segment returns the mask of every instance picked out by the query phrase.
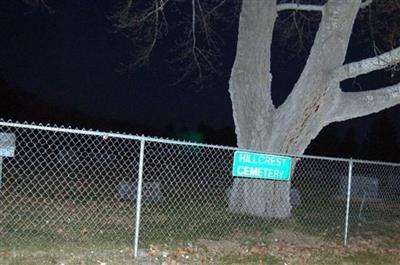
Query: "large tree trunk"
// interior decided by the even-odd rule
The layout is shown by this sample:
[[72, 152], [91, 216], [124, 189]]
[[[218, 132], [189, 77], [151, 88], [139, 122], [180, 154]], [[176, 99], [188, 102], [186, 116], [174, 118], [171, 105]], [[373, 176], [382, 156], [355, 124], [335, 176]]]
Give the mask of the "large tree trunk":
[[[302, 154], [312, 139], [319, 133], [322, 128], [336, 119], [333, 113], [338, 102], [340, 90], [337, 82], [332, 79], [332, 72], [339, 66], [343, 64], [353, 24], [360, 5], [359, 0], [349, 1], [343, 0], [329, 1], [325, 6], [319, 29], [304, 70], [288, 98], [278, 109], [273, 106], [271, 96], [270, 49], [275, 21], [277, 15], [276, 0], [243, 0], [240, 18], [237, 53], [230, 80], [230, 90], [237, 137], [239, 147], [267, 152], [280, 153]], [[289, 217], [291, 213], [290, 196], [290, 182], [244, 179], [235, 179], [229, 198], [229, 208], [232, 212], [248, 214], [264, 217], [281, 218]]]

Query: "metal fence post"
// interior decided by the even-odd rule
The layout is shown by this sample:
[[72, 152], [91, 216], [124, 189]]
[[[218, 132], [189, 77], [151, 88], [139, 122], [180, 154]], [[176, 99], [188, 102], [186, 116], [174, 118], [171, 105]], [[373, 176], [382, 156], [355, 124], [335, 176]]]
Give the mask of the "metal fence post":
[[351, 159], [349, 160], [348, 173], [348, 178], [347, 195], [346, 214], [345, 226], [344, 245], [347, 246], [348, 242], [348, 237], [349, 219], [350, 207], [351, 193], [352, 175], [353, 164], [353, 160]]
[[143, 168], [145, 141], [143, 138], [140, 143], [140, 150], [139, 167], [138, 176], [137, 189], [136, 210], [135, 230], [134, 245], [134, 258], [137, 258], [138, 254], [139, 236], [140, 223], [141, 205], [142, 190], [143, 174]]

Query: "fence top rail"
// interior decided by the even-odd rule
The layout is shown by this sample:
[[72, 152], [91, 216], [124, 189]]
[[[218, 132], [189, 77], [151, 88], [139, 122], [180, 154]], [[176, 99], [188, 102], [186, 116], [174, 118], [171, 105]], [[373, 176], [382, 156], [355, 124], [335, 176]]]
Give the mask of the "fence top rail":
[[275, 155], [290, 156], [294, 158], [304, 159], [313, 159], [331, 161], [349, 162], [380, 165], [392, 166], [399, 167], [400, 163], [395, 163], [378, 161], [374, 161], [355, 159], [351, 159], [335, 157], [329, 157], [306, 155], [293, 154], [270, 152], [264, 152], [259, 150], [245, 149], [237, 147], [217, 145], [197, 143], [186, 141], [152, 137], [127, 134], [123, 133], [107, 132], [98, 131], [94, 130], [80, 129], [68, 127], [37, 124], [22, 123], [10, 121], [5, 121], [0, 118], [0, 126], [11, 127], [16, 128], [36, 130], [56, 132], [85, 135], [94, 136], [115, 138], [140, 141], [169, 144], [199, 147], [237, 151], [244, 151], [262, 153], [266, 153]]

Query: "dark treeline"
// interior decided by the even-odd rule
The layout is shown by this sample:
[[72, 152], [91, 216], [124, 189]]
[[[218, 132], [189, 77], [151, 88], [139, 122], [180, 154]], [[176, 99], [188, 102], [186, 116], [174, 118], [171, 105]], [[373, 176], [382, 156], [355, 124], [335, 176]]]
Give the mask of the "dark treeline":
[[[173, 123], [164, 128], [151, 127], [130, 120], [106, 119], [101, 119], [83, 114], [78, 111], [68, 110], [51, 104], [19, 87], [14, 86], [5, 81], [0, 79], [0, 96], [2, 103], [0, 107], [0, 118], [23, 122], [45, 123], [106, 131], [124, 132], [134, 134], [163, 137], [188, 141], [231, 146], [236, 146], [236, 137], [234, 128], [230, 127], [215, 128], [202, 123], [196, 128], [177, 128]], [[332, 124], [326, 127], [311, 143], [305, 154], [322, 156], [354, 158], [383, 161], [400, 161], [400, 147], [397, 128], [385, 111], [378, 114], [363, 138], [359, 136], [351, 126], [342, 134], [343, 128], [338, 128], [337, 124]]]
[[386, 111], [380, 112], [382, 113], [377, 114], [375, 119], [371, 124], [364, 137], [357, 136], [353, 127], [348, 128], [343, 137], [338, 137], [339, 134], [336, 123], [325, 128], [315, 140], [314, 139], [305, 153], [312, 155], [338, 157], [351, 158], [380, 161], [400, 162], [400, 145], [398, 137], [398, 132], [393, 120], [390, 119]]
[[31, 122], [44, 124], [69, 126], [75, 128], [83, 128], [104, 131], [122, 132], [132, 134], [161, 137], [213, 144], [233, 146], [236, 145], [236, 137], [233, 127], [214, 128], [201, 123], [197, 128], [187, 128], [189, 127], [177, 128], [174, 124], [169, 125], [165, 128], [151, 127], [131, 120], [113, 119], [102, 119], [85, 114], [78, 111], [67, 109], [51, 104], [22, 88], [11, 84], [4, 80], [0, 79], [0, 97], [2, 104], [0, 104], [0, 119], [22, 122]]
[[54, 125], [63, 125], [75, 128], [84, 128], [105, 131], [112, 131], [139, 134], [164, 136], [165, 132], [163, 129], [146, 126], [137, 122], [117, 119], [102, 119], [81, 113], [81, 112], [63, 108], [49, 103], [24, 89], [13, 85], [4, 80], [0, 80], [0, 96], [1, 100], [0, 109], [0, 118], [7, 120], [11, 120], [21, 122], [30, 122]]

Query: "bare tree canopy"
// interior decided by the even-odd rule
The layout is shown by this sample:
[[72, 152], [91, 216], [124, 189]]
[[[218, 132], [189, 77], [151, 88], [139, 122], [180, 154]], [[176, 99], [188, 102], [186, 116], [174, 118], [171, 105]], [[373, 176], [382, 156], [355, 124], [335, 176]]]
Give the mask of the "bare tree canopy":
[[[224, 37], [220, 35], [221, 28], [231, 30], [237, 26], [241, 4], [240, 0], [209, 0], [205, 1], [193, 0], [160, 0], [144, 1], [122, 0], [111, 17], [116, 30], [125, 33], [132, 41], [131, 57], [126, 62], [126, 68], [135, 69], [148, 64], [156, 49], [163, 49], [162, 53], [165, 58], [178, 73], [180, 78], [201, 79], [205, 76], [225, 73], [228, 68], [221, 59], [225, 42]], [[274, 37], [285, 49], [286, 56], [295, 55], [305, 56], [309, 52], [323, 12], [323, 7], [327, 0], [302, 1], [296, 0], [277, 0], [277, 7], [278, 15], [275, 22]], [[357, 35], [356, 41], [363, 44], [368, 43], [370, 52], [378, 54], [389, 48], [396, 47], [400, 36], [398, 29], [400, 21], [399, 11], [400, 7], [399, 0], [369, 0], [362, 2], [357, 19], [360, 23], [356, 24], [353, 34]], [[155, 57], [159, 57], [159, 52]]]
[[223, 38], [217, 33], [216, 29], [232, 25], [232, 19], [238, 18], [238, 3], [234, 0], [210, 0], [206, 1], [194, 0], [168, 0], [138, 1], [126, 0], [111, 17], [116, 29], [125, 33], [132, 40], [134, 52], [131, 61], [127, 64], [128, 68], [135, 68], [148, 64], [158, 46], [164, 49], [167, 45], [171, 47], [162, 53], [168, 53], [167, 59], [172, 65], [176, 66], [181, 80], [193, 75], [200, 80], [210, 73], [217, 74], [221, 70], [220, 51]]

